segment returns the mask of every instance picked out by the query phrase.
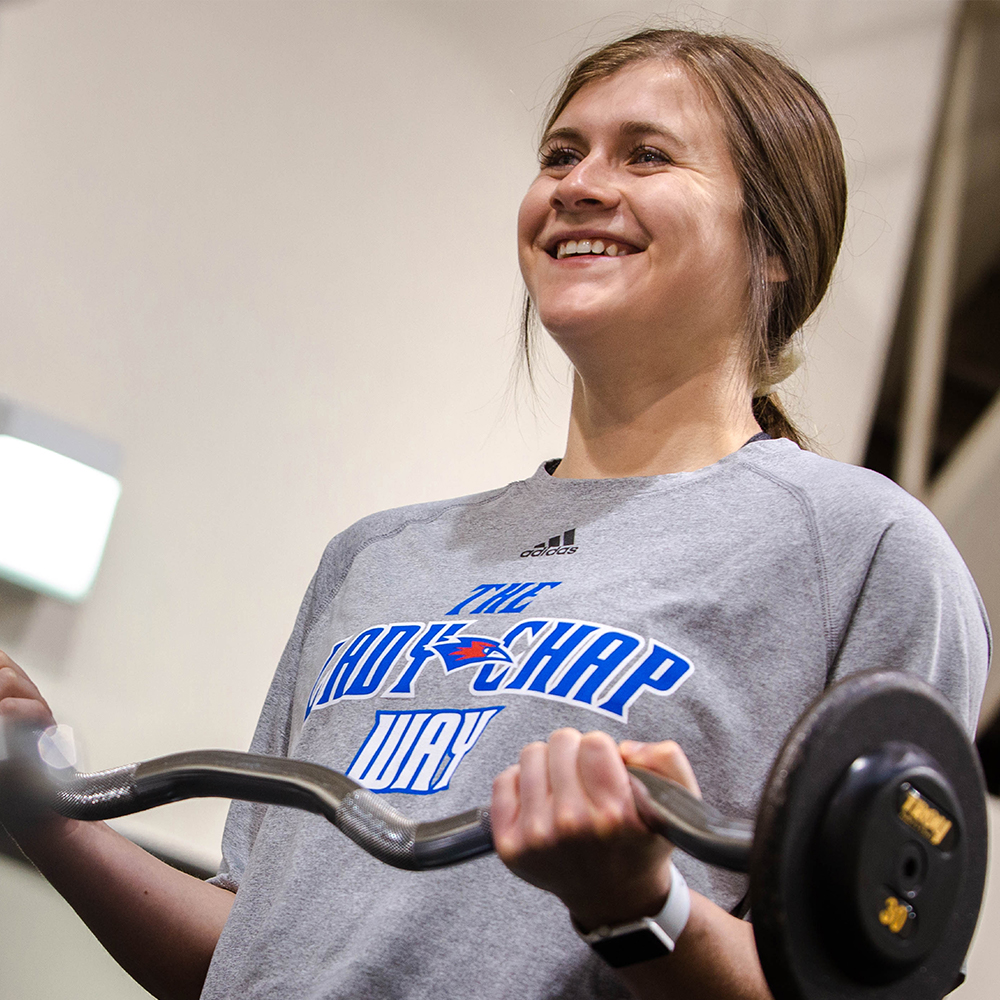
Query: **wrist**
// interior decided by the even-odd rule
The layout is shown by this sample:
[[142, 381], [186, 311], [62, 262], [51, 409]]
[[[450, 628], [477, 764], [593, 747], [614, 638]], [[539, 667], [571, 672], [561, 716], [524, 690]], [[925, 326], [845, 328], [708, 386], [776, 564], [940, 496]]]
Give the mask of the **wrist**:
[[589, 900], [580, 902], [576, 905], [566, 903], [572, 923], [579, 932], [588, 933], [600, 927], [612, 927], [655, 916], [662, 910], [669, 897], [673, 882], [674, 865], [668, 856], [655, 875], [647, 877], [635, 886], [622, 886], [613, 900], [603, 899], [596, 903]]
[[42, 870], [74, 850], [73, 844], [89, 833], [87, 827], [101, 826], [105, 824], [86, 823], [51, 813], [30, 824], [18, 825], [7, 824], [6, 828], [10, 837], [29, 860]]
[[646, 916], [632, 922], [611, 926], [601, 926], [588, 933], [573, 921], [577, 934], [613, 968], [622, 968], [673, 954], [678, 939], [686, 927], [691, 908], [690, 892], [682, 875], [671, 863], [671, 887], [663, 906], [655, 916]]

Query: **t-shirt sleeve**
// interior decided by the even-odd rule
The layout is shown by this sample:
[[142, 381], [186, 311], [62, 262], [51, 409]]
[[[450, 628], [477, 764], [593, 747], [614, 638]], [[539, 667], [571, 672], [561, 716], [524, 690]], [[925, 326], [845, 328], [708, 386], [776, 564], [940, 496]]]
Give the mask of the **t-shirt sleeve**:
[[[323, 562], [306, 591], [290, 637], [283, 652], [271, 684], [249, 749], [251, 753], [283, 757], [288, 750], [291, 727], [291, 709], [300, 658], [309, 625], [314, 616], [317, 594], [324, 567]], [[255, 840], [268, 806], [234, 799], [229, 809], [222, 840], [222, 860], [218, 874], [209, 879], [211, 883], [235, 892], [241, 881]]]
[[[313, 624], [335, 597], [357, 554], [372, 537], [393, 529], [396, 524], [396, 512], [390, 511], [365, 517], [329, 541], [304, 597], [290, 637], [280, 659], [270, 687], [249, 749], [251, 753], [275, 756], [287, 756], [292, 730], [292, 708], [302, 655]], [[234, 800], [230, 807], [223, 835], [221, 869], [209, 882], [235, 892], [241, 882], [257, 836], [269, 805]]]
[[952, 703], [971, 738], [975, 731], [990, 658], [991, 644], [990, 626], [978, 590], [964, 562], [943, 528], [928, 511], [924, 510], [892, 522], [881, 535], [853, 609], [850, 622], [831, 669], [831, 680], [873, 668], [897, 669], [922, 678], [939, 690]]

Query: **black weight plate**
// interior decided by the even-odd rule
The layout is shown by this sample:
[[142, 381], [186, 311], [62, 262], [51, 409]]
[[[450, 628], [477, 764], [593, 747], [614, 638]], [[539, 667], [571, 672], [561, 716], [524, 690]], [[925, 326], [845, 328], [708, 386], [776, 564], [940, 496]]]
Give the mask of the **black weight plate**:
[[[785, 741], [768, 778], [756, 824], [750, 874], [752, 912], [758, 955], [775, 1000], [938, 1000], [955, 986], [979, 916], [988, 859], [985, 786], [978, 758], [954, 711], [930, 685], [898, 672], [872, 672], [852, 676], [833, 686], [805, 712]], [[845, 970], [842, 951], [851, 944], [830, 928], [821, 879], [823, 860], [817, 849], [818, 831], [828, 803], [855, 758], [879, 752], [888, 742], [904, 741], [923, 749], [949, 781], [964, 816], [965, 861], [960, 872], [956, 900], [947, 925], [928, 954], [893, 980], [882, 984], [863, 981]]]
[[887, 742], [880, 752], [859, 757], [851, 764], [826, 808], [815, 855], [824, 861], [818, 868], [815, 891], [827, 902], [827, 933], [851, 942], [838, 956], [850, 974], [868, 982], [890, 982], [927, 956], [947, 932], [968, 858], [964, 813], [948, 779], [931, 757], [913, 743]]

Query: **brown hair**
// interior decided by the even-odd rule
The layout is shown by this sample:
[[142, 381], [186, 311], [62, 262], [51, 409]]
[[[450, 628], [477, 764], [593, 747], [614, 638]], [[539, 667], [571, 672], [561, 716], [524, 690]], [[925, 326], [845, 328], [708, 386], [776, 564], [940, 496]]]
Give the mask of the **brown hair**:
[[[843, 234], [846, 210], [846, 183], [843, 153], [837, 129], [825, 104], [808, 82], [779, 58], [758, 45], [739, 38], [672, 29], [650, 29], [610, 43], [584, 57], [573, 67], [552, 103], [544, 131], [548, 131], [578, 91], [588, 84], [607, 77], [632, 63], [655, 58], [679, 63], [709, 92], [721, 112], [729, 152], [742, 185], [744, 234], [750, 267], [746, 348], [755, 419], [770, 436], [789, 438], [801, 446], [804, 439], [783, 410], [772, 387], [793, 371], [791, 338], [818, 306], [829, 284]], [[534, 308], [526, 297], [522, 326], [522, 341], [528, 364]], [[768, 257], [779, 257], [787, 274], [787, 281], [767, 281]]]

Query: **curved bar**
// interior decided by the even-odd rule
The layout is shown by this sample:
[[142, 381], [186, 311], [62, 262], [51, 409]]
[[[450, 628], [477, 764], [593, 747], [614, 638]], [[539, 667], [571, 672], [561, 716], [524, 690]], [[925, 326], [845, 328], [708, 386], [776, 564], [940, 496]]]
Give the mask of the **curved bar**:
[[136, 766], [136, 787], [145, 808], [194, 797], [221, 797], [294, 807], [323, 815], [335, 824], [344, 799], [352, 793], [363, 790], [363, 786], [342, 774], [318, 764], [294, 759], [220, 750], [180, 752], [141, 763]]
[[112, 819], [176, 801], [197, 797], [222, 797], [293, 807], [323, 815], [370, 854], [389, 865], [409, 870], [423, 870], [454, 864], [493, 850], [488, 810], [478, 809], [439, 821], [416, 824], [373, 793], [341, 773], [311, 762], [218, 750], [185, 752], [92, 774], [49, 770], [57, 789], [53, 808], [64, 816], [84, 820]]
[[[49, 770], [56, 791], [54, 807], [61, 815], [84, 820], [110, 819], [192, 797], [223, 797], [298, 808], [322, 815], [370, 854], [389, 865], [408, 870], [426, 870], [458, 863], [494, 850], [488, 809], [479, 808], [432, 822], [414, 823], [377, 795], [341, 773], [311, 762], [218, 750], [183, 752], [94, 774]], [[646, 823], [687, 853], [707, 863], [738, 871], [748, 870], [753, 828], [747, 823], [726, 817], [669, 780], [639, 768], [629, 768], [638, 810]]]
[[494, 850], [489, 809], [476, 808], [444, 820], [421, 823], [417, 825], [414, 847], [415, 857], [421, 860], [421, 868], [439, 867], [463, 861]]
[[678, 784], [642, 768], [629, 767], [637, 809], [648, 826], [690, 855], [709, 864], [735, 871], [748, 872], [753, 838], [753, 825], [742, 820], [727, 817], [692, 794]]

